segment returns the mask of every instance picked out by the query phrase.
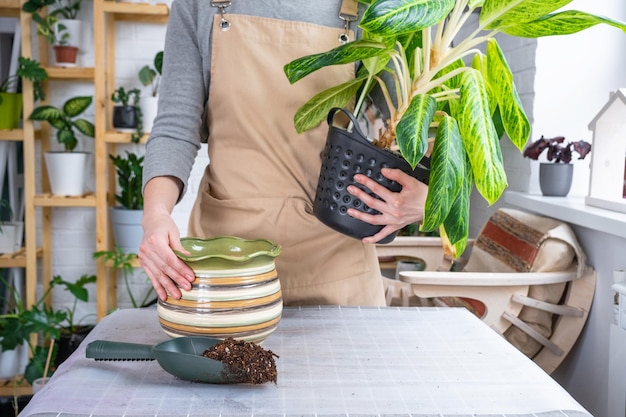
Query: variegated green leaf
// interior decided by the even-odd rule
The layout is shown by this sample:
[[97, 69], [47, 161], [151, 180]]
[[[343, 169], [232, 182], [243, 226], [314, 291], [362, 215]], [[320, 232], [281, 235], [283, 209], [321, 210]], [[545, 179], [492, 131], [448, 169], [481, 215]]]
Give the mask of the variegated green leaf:
[[485, 0], [469, 0], [468, 5], [468, 6], [470, 9], [474, 9], [482, 6], [483, 5]]
[[492, 112], [493, 113], [497, 107], [497, 103], [488, 75], [487, 58], [483, 53], [478, 53], [474, 55], [472, 60], [471, 67], [479, 71], [482, 76], [484, 81], [487, 94], [488, 101], [489, 107]]
[[510, 35], [528, 38], [536, 38], [545, 36], [560, 35], [566, 35], [576, 33], [582, 31], [598, 24], [607, 24], [620, 29], [626, 33], [626, 26], [621, 22], [608, 18], [602, 16], [598, 16], [575, 10], [570, 10], [546, 16], [533, 21], [522, 24], [508, 26], [502, 31]]
[[63, 118], [59, 118], [61, 119], [54, 119], [49, 121], [50, 124], [55, 128], [60, 130], [62, 129], [66, 129], [70, 128], [69, 124], [72, 123], [65, 120], [67, 119]]
[[[447, 66], [437, 73], [433, 79], [436, 80], [457, 69], [465, 67], [465, 64], [462, 59], [458, 59], [453, 62]], [[445, 86], [451, 89], [455, 89], [459, 88], [461, 80], [460, 74], [459, 74], [445, 81]]]
[[29, 117], [30, 120], [42, 121], [46, 121], [50, 122], [54, 120], [61, 119], [64, 117], [60, 110], [52, 106], [45, 105], [35, 108]]
[[94, 125], [90, 122], [84, 119], [78, 119], [74, 121], [73, 120], [73, 125], [83, 134], [89, 137], [94, 137], [95, 135], [95, 129]]
[[326, 52], [305, 56], [292, 61], [284, 66], [284, 71], [288, 79], [292, 84], [312, 73], [324, 67], [332, 65], [339, 65], [351, 63], [369, 58], [380, 56], [388, 56], [393, 52], [393, 48], [385, 46], [385, 44], [368, 40], [359, 40], [347, 43]]
[[391, 42], [383, 37], [369, 33], [365, 31], [362, 38], [363, 40], [367, 40], [375, 43], [386, 44], [388, 47], [387, 53], [378, 55], [368, 58], [364, 58], [362, 61], [364, 70], [360, 70], [358, 75], [361, 75], [361, 71], [366, 71], [370, 75], [379, 74], [387, 65], [393, 52], [394, 46], [393, 42]]
[[69, 152], [74, 150], [77, 145], [77, 140], [72, 130], [63, 129], [57, 132], [57, 139], [59, 143], [64, 145], [65, 151]]
[[323, 91], [315, 96], [297, 110], [294, 116], [294, 124], [298, 133], [306, 131], [316, 126], [326, 118], [330, 110], [335, 107], [344, 108], [353, 99], [356, 93], [367, 77], [361, 77]]
[[489, 39], [487, 46], [487, 60], [489, 85], [491, 86], [491, 90], [495, 95], [500, 111], [500, 115], [505, 131], [510, 139], [520, 151], [524, 148], [530, 136], [530, 123], [526, 115], [516, 88], [514, 82], [513, 75], [499, 46], [495, 39]]
[[362, 18], [359, 26], [367, 31], [384, 36], [396, 36], [430, 27], [444, 20], [447, 15], [451, 12], [455, 4], [455, 0], [377, 0], [370, 5], [365, 12]]
[[502, 29], [507, 26], [514, 25], [518, 25], [535, 20], [555, 11], [570, 3], [573, 0], [485, 0], [480, 13], [480, 25], [490, 30]]
[[[422, 48], [422, 33], [420, 30], [419, 32], [406, 34], [399, 37], [397, 40], [402, 46], [405, 52], [406, 58], [408, 65], [410, 73], [411, 78], [413, 79], [415, 75], [414, 73], [415, 69], [415, 61], [417, 52]], [[418, 54], [417, 56], [420, 60], [422, 56]]]
[[74, 117], [79, 115], [87, 109], [92, 102], [92, 96], [81, 96], [75, 97], [70, 99], [66, 101], [63, 107], [63, 111], [66, 115], [70, 117]]
[[475, 70], [464, 71], [460, 95], [460, 113], [457, 119], [459, 124], [465, 148], [469, 158], [477, 189], [489, 204], [495, 203], [501, 195], [507, 185], [506, 175], [504, 170], [499, 142], [492, 120], [482, 76]]
[[437, 229], [446, 219], [466, 177], [465, 169], [465, 152], [457, 121], [446, 114], [439, 122], [431, 158], [431, 168], [429, 190], [425, 205], [425, 213], [427, 213], [421, 226], [423, 231], [432, 231]]
[[396, 127], [396, 139], [402, 155], [413, 168], [415, 168], [424, 155], [428, 148], [428, 131], [437, 106], [436, 100], [429, 95], [417, 94], [411, 101], [407, 110]]
[[469, 163], [466, 156], [463, 161], [467, 168], [466, 171], [467, 175], [463, 179], [460, 189], [448, 215], [444, 221], [443, 225], [447, 237], [454, 250], [453, 256], [456, 258], [462, 255], [466, 247], [469, 235], [470, 211], [470, 197], [474, 182], [473, 177], [469, 168]]

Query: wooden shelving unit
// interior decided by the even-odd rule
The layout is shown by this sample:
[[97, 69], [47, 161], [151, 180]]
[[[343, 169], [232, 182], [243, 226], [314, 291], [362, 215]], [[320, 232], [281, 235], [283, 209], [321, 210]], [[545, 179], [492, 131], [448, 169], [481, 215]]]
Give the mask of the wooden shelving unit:
[[[111, 118], [113, 103], [108, 99], [115, 88], [115, 53], [116, 47], [115, 28], [116, 22], [124, 21], [131, 22], [166, 23], [169, 16], [169, 8], [164, 4], [150, 4], [121, 2], [106, 0], [94, 0], [94, 66], [99, 69], [94, 76], [96, 109], [95, 114], [96, 138], [95, 162], [96, 180], [95, 188], [96, 226], [96, 251], [113, 250], [108, 219], [108, 208], [115, 204], [115, 188], [116, 184], [115, 171], [107, 155], [116, 153], [116, 145], [131, 143], [131, 134], [113, 131]], [[97, 314], [99, 319], [103, 317], [117, 304], [116, 295], [116, 286], [117, 270], [99, 261], [97, 268]], [[145, 134], [140, 143], [146, 143], [149, 134]]]
[[[25, 246], [15, 253], [0, 254], [0, 268], [25, 268], [25, 302], [27, 306], [36, 302], [37, 274], [37, 259], [43, 256], [43, 250], [36, 245], [36, 221], [34, 199], [35, 189], [35, 144], [36, 134], [33, 123], [24, 116], [21, 129], [5, 130], [0, 130], [0, 140], [18, 141], [23, 143], [23, 168], [24, 188], [23, 195], [25, 208], [24, 219]], [[0, 17], [19, 17], [20, 26], [21, 56], [32, 58], [33, 52], [31, 22], [31, 14], [21, 12], [22, 3], [26, 0], [0, 0]], [[9, 381], [0, 381], [0, 395], [26, 395], [32, 392], [30, 385], [19, 376]], [[23, 107], [21, 112], [25, 115], [30, 114], [34, 108], [33, 89], [32, 83], [27, 80], [22, 80]]]

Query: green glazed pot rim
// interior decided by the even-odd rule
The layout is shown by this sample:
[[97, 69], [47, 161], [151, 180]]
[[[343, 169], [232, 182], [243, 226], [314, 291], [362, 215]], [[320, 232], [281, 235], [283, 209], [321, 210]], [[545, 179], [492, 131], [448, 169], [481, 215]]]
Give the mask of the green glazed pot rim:
[[255, 258], [262, 256], [277, 257], [281, 251], [281, 246], [274, 243], [266, 239], [255, 239], [251, 240], [232, 236], [220, 236], [206, 239], [190, 237], [181, 238], [181, 245], [192, 255], [186, 255], [178, 251], [174, 251], [178, 257], [184, 261], [193, 262], [210, 259], [222, 259], [237, 262], [247, 262]]

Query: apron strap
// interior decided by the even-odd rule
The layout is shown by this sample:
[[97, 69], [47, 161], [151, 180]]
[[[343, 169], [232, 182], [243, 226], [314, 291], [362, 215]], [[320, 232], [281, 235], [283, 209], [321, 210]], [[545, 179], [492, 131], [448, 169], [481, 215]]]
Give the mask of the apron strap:
[[211, 0], [211, 6], [219, 8], [221, 16], [220, 26], [220, 30], [225, 31], [229, 30], [231, 24], [229, 20], [225, 18], [226, 13], [226, 9], [231, 5], [231, 0]]
[[339, 18], [343, 20], [345, 24], [344, 27], [344, 32], [339, 37], [339, 41], [344, 44], [349, 42], [349, 37], [350, 23], [357, 20], [358, 16], [358, 0], [342, 0], [341, 8], [340, 9]]
[[357, 18], [358, 14], [358, 0], [343, 0], [342, 3], [340, 13], [340, 18], [345, 20], [348, 16], [353, 22]]

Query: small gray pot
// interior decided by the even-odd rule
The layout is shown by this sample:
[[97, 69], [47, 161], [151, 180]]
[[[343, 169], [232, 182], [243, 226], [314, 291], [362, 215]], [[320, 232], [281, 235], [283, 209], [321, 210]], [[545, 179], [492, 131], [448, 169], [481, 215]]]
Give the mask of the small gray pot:
[[541, 163], [539, 174], [540, 186], [543, 196], [567, 196], [571, 188], [573, 175], [573, 164], [553, 163]]

